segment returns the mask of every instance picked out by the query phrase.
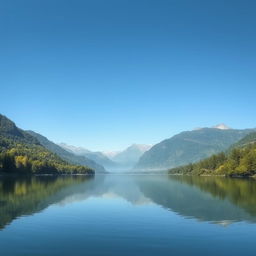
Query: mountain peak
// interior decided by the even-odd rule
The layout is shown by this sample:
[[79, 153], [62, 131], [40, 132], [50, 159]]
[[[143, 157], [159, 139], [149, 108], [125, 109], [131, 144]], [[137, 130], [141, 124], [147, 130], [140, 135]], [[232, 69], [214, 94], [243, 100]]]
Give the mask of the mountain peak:
[[88, 149], [82, 147], [78, 147], [71, 145], [70, 145], [62, 142], [58, 144], [59, 146], [68, 151], [77, 155], [84, 155], [88, 153], [91, 153], [91, 151], [87, 150]]
[[110, 152], [104, 152], [110, 159], [119, 164], [123, 167], [128, 168], [130, 168], [135, 165], [143, 153], [150, 149], [152, 146], [153, 145], [140, 144], [134, 143], [122, 151]]
[[129, 149], [136, 149], [142, 151], [143, 153], [148, 150], [152, 147], [152, 145], [142, 144], [137, 144], [135, 143], [133, 144], [126, 149], [126, 150]]
[[221, 123], [217, 125], [212, 127], [213, 128], [224, 130], [226, 130], [233, 129], [231, 128], [225, 124], [223, 123]]

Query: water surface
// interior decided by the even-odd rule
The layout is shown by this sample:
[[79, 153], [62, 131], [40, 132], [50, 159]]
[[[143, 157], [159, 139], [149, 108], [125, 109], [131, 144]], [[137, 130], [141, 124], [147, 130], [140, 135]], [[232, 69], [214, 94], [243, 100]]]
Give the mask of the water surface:
[[41, 177], [19, 178], [0, 178], [0, 245], [1, 255], [90, 255], [221, 255], [255, 255], [256, 219], [256, 180], [232, 179], [212, 177], [191, 177], [155, 175], [99, 175], [93, 178], [88, 178], [83, 176], [73, 177]]

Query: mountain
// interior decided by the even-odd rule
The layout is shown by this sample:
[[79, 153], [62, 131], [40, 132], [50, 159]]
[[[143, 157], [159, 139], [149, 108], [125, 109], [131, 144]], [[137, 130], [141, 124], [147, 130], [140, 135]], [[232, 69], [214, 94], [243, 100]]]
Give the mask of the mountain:
[[111, 160], [101, 152], [90, 152], [86, 154], [86, 157], [93, 160], [98, 163], [99, 163], [104, 166], [104, 167], [108, 169], [117, 168], [118, 164]]
[[104, 166], [105, 168], [113, 170], [116, 169], [127, 169], [133, 167], [137, 162], [141, 155], [151, 147], [152, 146], [140, 144], [134, 144], [130, 146], [126, 149], [122, 151], [102, 152], [95, 152], [89, 151], [89, 150], [82, 147], [77, 147], [63, 143], [60, 143], [59, 146], [60, 146], [66, 150], [80, 156], [85, 156]]
[[77, 147], [63, 143], [60, 143], [59, 146], [68, 151], [74, 154], [79, 156], [83, 156], [87, 158], [92, 160], [108, 169], [109, 168], [114, 168], [118, 165], [116, 163], [111, 160], [101, 152], [93, 152], [86, 149], [82, 147]]
[[256, 132], [251, 132], [236, 143], [231, 146], [229, 150], [232, 150], [234, 148], [238, 148], [246, 146], [249, 144], [251, 144], [256, 143]]
[[182, 166], [177, 167], [170, 170], [169, 171], [170, 174], [178, 174], [205, 175], [214, 175], [237, 176], [251, 176], [256, 175], [256, 131], [247, 135], [239, 141], [230, 147], [226, 153], [223, 152], [218, 154], [212, 155], [211, 157], [204, 159], [199, 162]]
[[103, 151], [102, 153], [110, 159], [111, 159], [118, 154], [122, 152], [123, 151]]
[[58, 156], [47, 149], [34, 137], [29, 134], [16, 126], [14, 122], [2, 115], [0, 115], [0, 172], [5, 173], [14, 173], [27, 174], [36, 173], [40, 174], [77, 173], [82, 173], [93, 174], [94, 172], [92, 169], [86, 166], [81, 166], [73, 164], [69, 164]]
[[78, 147], [71, 145], [69, 145], [65, 143], [59, 143], [58, 145], [64, 149], [74, 154], [82, 156], [80, 155], [85, 155], [87, 154], [92, 152], [82, 147]]
[[100, 165], [96, 163], [92, 160], [87, 158], [84, 156], [79, 156], [72, 153], [64, 149], [58, 145], [50, 141], [45, 137], [35, 132], [31, 131], [27, 131], [30, 135], [34, 137], [46, 148], [50, 151], [54, 153], [66, 161], [72, 164], [82, 165], [83, 166], [87, 166], [95, 170], [96, 172], [101, 173], [102, 173], [106, 172], [103, 166]]
[[20, 129], [15, 125], [16, 124], [6, 117], [0, 114], [0, 134], [2, 141], [5, 139], [9, 139], [14, 141], [27, 143], [30, 144], [35, 144], [40, 145], [40, 143], [33, 137], [21, 129]]
[[114, 155], [111, 159], [112, 160], [117, 163], [123, 167], [131, 168], [132, 167], [137, 163], [139, 159], [145, 152], [151, 148], [151, 146], [150, 145], [138, 144], [134, 144], [125, 149], [125, 150], [115, 154]]
[[149, 150], [142, 155], [135, 167], [137, 169], [167, 169], [172, 168], [190, 163], [193, 163], [217, 153], [227, 150], [230, 146], [238, 141], [253, 130], [251, 129], [240, 130], [230, 129], [223, 129], [223, 126], [217, 128], [203, 128], [191, 131], [186, 131], [176, 135], [159, 143], [154, 146]]

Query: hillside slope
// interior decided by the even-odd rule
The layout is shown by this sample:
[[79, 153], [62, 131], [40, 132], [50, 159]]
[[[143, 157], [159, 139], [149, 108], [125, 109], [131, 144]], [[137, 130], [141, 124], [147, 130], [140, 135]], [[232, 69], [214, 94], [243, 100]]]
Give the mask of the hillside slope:
[[190, 163], [196, 162], [212, 155], [228, 149], [231, 145], [235, 143], [252, 131], [248, 129], [244, 130], [227, 129], [209, 128], [202, 128], [202, 129], [190, 131], [183, 132], [161, 142], [152, 147], [149, 151], [145, 152], [139, 160], [138, 164], [134, 167], [137, 169], [167, 169], [179, 166]]
[[101, 165], [105, 168], [112, 168], [116, 167], [116, 163], [111, 160], [101, 152], [96, 152], [90, 151], [82, 147], [77, 147], [63, 143], [58, 144], [58, 145], [67, 151], [75, 155], [79, 156], [83, 156]]
[[169, 171], [170, 174], [181, 174], [204, 175], [215, 175], [238, 176], [251, 176], [256, 174], [256, 142], [255, 138], [256, 134], [255, 132], [248, 135], [243, 138], [238, 142], [231, 146], [229, 150], [225, 153], [221, 153], [217, 154], [193, 164], [189, 164], [184, 166], [177, 167], [170, 170]]
[[256, 141], [256, 132], [251, 132], [236, 143], [235, 143], [231, 146], [229, 150], [233, 150], [231, 149], [236, 148], [247, 146], [246, 145], [255, 143]]
[[44, 147], [40, 143], [37, 139], [21, 129], [16, 126], [15, 123], [10, 120], [6, 117], [0, 114], [0, 172], [5, 173], [27, 173], [25, 174], [34, 173], [50, 174], [67, 173], [82, 173], [93, 174], [94, 172], [91, 168], [84, 166], [80, 166], [73, 164], [72, 165], [68, 163], [55, 154], [51, 152]]
[[112, 160], [117, 163], [121, 166], [123, 167], [130, 168], [134, 166], [138, 161], [141, 156], [148, 150], [152, 147], [150, 145], [138, 144], [133, 144], [124, 150], [114, 155], [111, 159]]
[[50, 151], [56, 154], [63, 159], [72, 164], [82, 165], [83, 166], [87, 166], [93, 169], [97, 172], [99, 173], [103, 173], [106, 172], [103, 166], [100, 165], [96, 163], [92, 160], [87, 158], [84, 156], [79, 156], [67, 151], [60, 146], [52, 142], [45, 137], [35, 132], [31, 131], [27, 131], [27, 133], [28, 133], [35, 138], [46, 148]]

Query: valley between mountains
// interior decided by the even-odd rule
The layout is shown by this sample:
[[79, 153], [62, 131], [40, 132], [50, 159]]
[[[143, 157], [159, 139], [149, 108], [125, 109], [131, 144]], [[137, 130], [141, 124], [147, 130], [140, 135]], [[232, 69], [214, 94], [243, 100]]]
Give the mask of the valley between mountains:
[[77, 147], [63, 142], [58, 144], [51, 141], [42, 135], [33, 131], [25, 131], [17, 127], [14, 122], [0, 114], [0, 169], [2, 174], [89, 174], [113, 172], [117, 173], [130, 172], [132, 173], [137, 172], [141, 173], [148, 172], [163, 172], [173, 174], [208, 175], [249, 176], [255, 175], [256, 171], [256, 129], [232, 129], [223, 124], [210, 128], [200, 128], [190, 131], [185, 131], [164, 140], [154, 145], [134, 144], [122, 151], [94, 152], [82, 147]]

